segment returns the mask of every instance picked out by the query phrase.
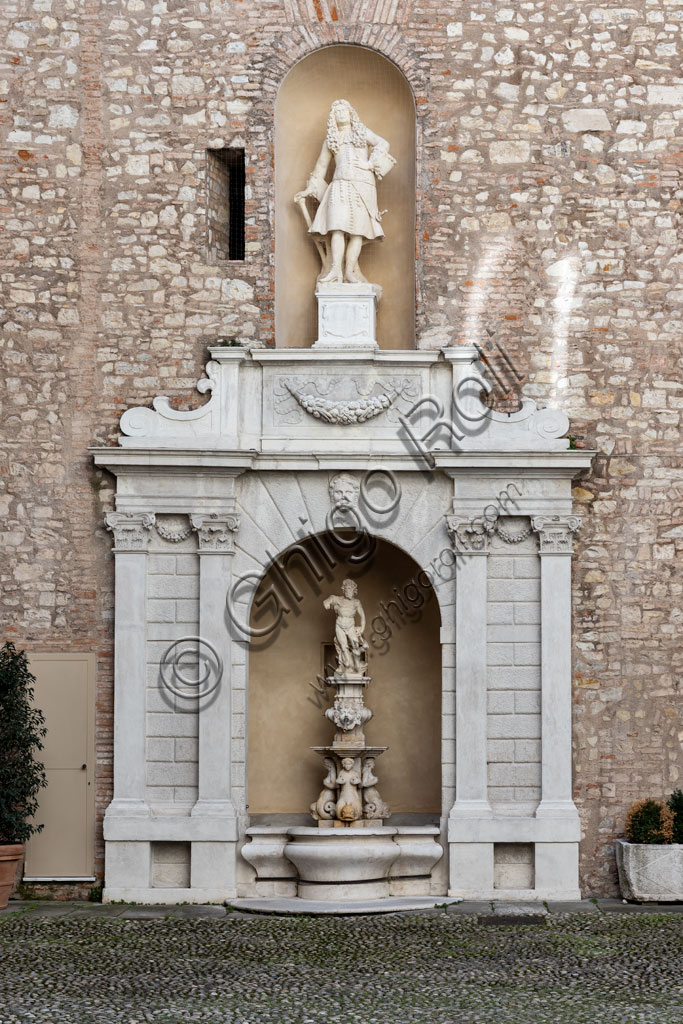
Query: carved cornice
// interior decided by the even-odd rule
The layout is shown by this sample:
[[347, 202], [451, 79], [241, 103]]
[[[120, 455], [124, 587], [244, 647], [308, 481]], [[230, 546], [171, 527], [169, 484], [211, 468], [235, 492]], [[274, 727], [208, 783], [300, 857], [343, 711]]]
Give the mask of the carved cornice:
[[455, 515], [447, 515], [446, 518], [448, 531], [455, 551], [459, 553], [482, 555], [488, 554], [489, 538], [494, 524], [483, 520], [482, 517], [466, 519]]
[[147, 549], [150, 537], [150, 531], [155, 522], [155, 514], [146, 512], [142, 513], [132, 513], [110, 512], [105, 515], [105, 527], [114, 534], [115, 552], [143, 552]]
[[198, 550], [200, 554], [233, 554], [235, 550], [234, 535], [239, 527], [239, 515], [235, 513], [220, 514], [216, 513], [191, 514], [190, 519], [192, 529], [197, 532], [198, 540]]
[[555, 515], [549, 516], [533, 517], [531, 521], [532, 529], [538, 534], [540, 554], [571, 554], [573, 550], [573, 536], [581, 526], [581, 517], [574, 515], [565, 516]]

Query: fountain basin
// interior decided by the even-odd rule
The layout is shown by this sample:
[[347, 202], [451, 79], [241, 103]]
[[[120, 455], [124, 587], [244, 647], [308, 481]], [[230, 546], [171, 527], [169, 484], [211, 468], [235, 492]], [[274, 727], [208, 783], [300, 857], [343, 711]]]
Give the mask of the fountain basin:
[[398, 833], [396, 827], [337, 828], [297, 827], [288, 829], [289, 840], [284, 849], [285, 856], [296, 868], [298, 874], [297, 893], [300, 898], [315, 900], [359, 900], [383, 898], [389, 895], [389, 871], [401, 852], [393, 837]]
[[394, 841], [399, 847], [400, 855], [390, 870], [390, 892], [392, 896], [424, 895], [430, 891], [431, 872], [443, 855], [443, 849], [438, 840], [440, 831], [437, 826], [412, 826], [402, 825], [396, 827], [396, 834]]

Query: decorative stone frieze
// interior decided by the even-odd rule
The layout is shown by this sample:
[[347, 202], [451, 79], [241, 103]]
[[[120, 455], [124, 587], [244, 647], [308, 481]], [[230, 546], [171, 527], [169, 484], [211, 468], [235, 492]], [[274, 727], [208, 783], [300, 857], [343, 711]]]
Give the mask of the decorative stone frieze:
[[389, 409], [396, 395], [384, 393], [356, 400], [338, 401], [330, 401], [324, 398], [310, 394], [303, 394], [295, 390], [291, 386], [287, 386], [288, 391], [305, 411], [315, 418], [330, 423], [342, 425], [357, 423], [361, 423], [376, 416]]
[[350, 368], [345, 367], [346, 372], [275, 375], [272, 380], [273, 409], [275, 421], [280, 424], [310, 422], [302, 413], [328, 424], [346, 426], [362, 423], [386, 413], [388, 421], [395, 423], [399, 414], [406, 413], [412, 408], [420, 393], [420, 383], [415, 375], [377, 373], [369, 380], [367, 374], [349, 372]]
[[155, 518], [155, 527], [156, 531], [161, 538], [169, 543], [180, 543], [188, 538], [192, 532], [192, 527], [186, 516], [176, 517], [165, 516]]
[[146, 512], [142, 513], [132, 513], [110, 512], [105, 515], [105, 526], [114, 534], [115, 552], [131, 552], [146, 551], [149, 542], [150, 531], [155, 522], [155, 514]]
[[531, 524], [525, 528], [521, 529], [516, 533], [507, 529], [501, 525], [501, 518], [498, 518], [495, 523], [495, 532], [506, 545], [515, 545], [521, 543], [529, 537], [533, 531]]
[[571, 554], [573, 550], [573, 536], [581, 526], [581, 517], [573, 515], [567, 516], [556, 515], [551, 517], [533, 517], [531, 521], [532, 529], [538, 534], [540, 554]]
[[190, 518], [192, 529], [196, 531], [198, 536], [198, 548], [200, 554], [233, 554], [235, 549], [234, 544], [234, 535], [239, 526], [239, 514], [225, 514], [211, 513], [209, 514], [192, 514]]

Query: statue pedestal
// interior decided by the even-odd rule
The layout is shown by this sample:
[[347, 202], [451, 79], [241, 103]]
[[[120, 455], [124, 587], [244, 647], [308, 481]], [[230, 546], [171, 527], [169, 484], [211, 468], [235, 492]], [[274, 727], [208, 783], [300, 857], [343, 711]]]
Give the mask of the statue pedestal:
[[318, 338], [312, 348], [373, 351], [378, 348], [376, 337], [376, 311], [382, 290], [380, 286], [368, 283], [351, 284], [342, 282], [341, 284], [318, 284], [316, 291], [316, 297], [318, 304]]
[[363, 671], [338, 670], [326, 679], [328, 686], [336, 686], [337, 692], [333, 707], [326, 710], [325, 715], [336, 727], [333, 743], [328, 746], [311, 748], [322, 755], [327, 772], [320, 795], [315, 803], [311, 805], [311, 813], [321, 829], [379, 827], [390, 815], [390, 809], [381, 798], [376, 787], [378, 781], [374, 774], [376, 759], [388, 748], [384, 747], [370, 747], [366, 743], [363, 727], [373, 714], [364, 704], [364, 691], [372, 679]]

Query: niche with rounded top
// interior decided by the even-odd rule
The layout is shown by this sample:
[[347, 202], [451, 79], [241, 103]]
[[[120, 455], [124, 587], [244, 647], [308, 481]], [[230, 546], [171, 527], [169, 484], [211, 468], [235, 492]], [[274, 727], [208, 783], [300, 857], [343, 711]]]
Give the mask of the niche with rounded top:
[[[334, 613], [323, 609], [323, 599], [338, 592], [345, 577], [355, 578], [367, 620], [365, 635], [369, 644], [369, 673], [372, 679], [364, 698], [374, 717], [364, 726], [368, 744], [389, 747], [377, 760], [378, 790], [393, 812], [386, 824], [436, 823], [441, 812], [441, 677], [440, 612], [435, 592], [420, 572], [421, 568], [407, 553], [385, 541], [377, 541], [373, 556], [361, 565], [339, 563], [330, 570], [316, 546], [319, 538], [311, 538], [282, 553], [260, 583], [252, 608], [251, 625], [256, 631], [276, 619], [284, 608], [279, 628], [250, 644], [248, 696], [248, 805], [252, 823], [314, 824], [309, 812], [310, 804], [317, 799], [325, 772], [321, 756], [310, 748], [332, 743], [334, 727], [323, 714], [332, 703], [335, 691], [321, 684], [325, 664], [334, 669]], [[319, 540], [334, 552], [329, 534], [323, 534]]]
[[415, 109], [411, 87], [403, 74], [393, 63], [374, 50], [356, 45], [333, 45], [311, 53], [296, 64], [285, 77], [278, 92], [275, 121], [275, 334], [277, 347], [310, 347], [317, 338], [316, 279], [321, 266], [318, 254], [293, 196], [305, 187], [325, 139], [330, 104], [337, 99], [347, 99], [356, 110], [362, 122], [390, 143], [390, 151], [398, 163], [378, 184], [379, 210], [387, 210], [382, 219], [385, 239], [364, 244], [359, 265], [367, 280], [382, 287], [383, 293], [378, 309], [377, 340], [382, 349], [414, 348], [415, 327]]

